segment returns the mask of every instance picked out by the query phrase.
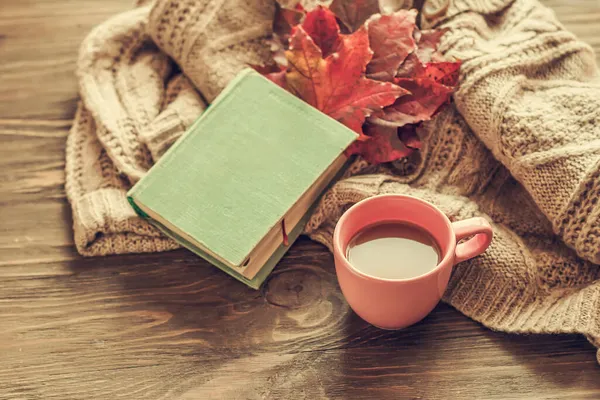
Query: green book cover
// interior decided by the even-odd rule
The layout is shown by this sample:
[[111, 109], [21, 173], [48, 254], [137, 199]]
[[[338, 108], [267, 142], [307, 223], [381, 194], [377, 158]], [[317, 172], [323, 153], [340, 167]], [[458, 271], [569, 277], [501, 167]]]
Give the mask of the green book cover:
[[290, 244], [299, 236], [317, 198], [341, 170], [346, 160], [342, 152], [356, 137], [355, 133], [250, 69], [240, 73], [187, 131], [128, 193], [129, 200], [136, 212], [181, 244], [254, 289], [259, 287], [288, 248], [283, 242], [286, 233]]

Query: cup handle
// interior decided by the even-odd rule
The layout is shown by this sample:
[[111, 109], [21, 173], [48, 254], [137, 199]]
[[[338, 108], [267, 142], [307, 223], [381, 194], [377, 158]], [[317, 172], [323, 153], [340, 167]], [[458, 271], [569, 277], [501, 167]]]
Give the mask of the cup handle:
[[[459, 263], [480, 255], [489, 247], [493, 237], [493, 231], [491, 226], [487, 220], [481, 217], [472, 218], [451, 223], [456, 238], [457, 244], [455, 252], [455, 263]], [[461, 240], [474, 234], [474, 237], [462, 243], [457, 243]]]

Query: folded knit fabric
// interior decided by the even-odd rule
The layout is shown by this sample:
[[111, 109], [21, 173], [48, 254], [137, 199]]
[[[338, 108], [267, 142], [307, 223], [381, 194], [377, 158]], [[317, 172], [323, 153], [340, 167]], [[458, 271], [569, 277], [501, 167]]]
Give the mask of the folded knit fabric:
[[[458, 1], [454, 3], [462, 13], [441, 25], [450, 29], [442, 48], [448, 56], [463, 60], [461, 71], [461, 85], [454, 98], [459, 111], [479, 138], [532, 196], [536, 204], [552, 223], [555, 232], [582, 257], [600, 264], [600, 121], [600, 82], [593, 52], [589, 46], [577, 40], [557, 22], [552, 11], [534, 2], [517, 0], [500, 15], [485, 16], [460, 9]], [[506, 0], [497, 4], [499, 10], [510, 2]]]
[[[449, 28], [440, 48], [445, 54], [462, 60], [461, 83], [453, 104], [419, 129], [425, 147], [409, 159], [375, 168], [358, 159], [321, 201], [306, 228], [307, 235], [331, 248], [331, 237], [336, 221], [347, 208], [359, 200], [380, 193], [408, 193], [436, 204], [453, 220], [479, 215], [488, 218], [495, 228], [495, 239], [486, 254], [457, 266], [443, 300], [489, 328], [511, 332], [581, 333], [600, 346], [600, 280], [600, 232], [600, 84], [592, 50], [561, 27], [552, 12], [533, 0], [453, 0], [429, 0], [425, 3], [423, 25]], [[273, 11], [271, 1], [160, 0], [113, 18], [93, 31], [83, 43], [77, 68], [82, 101], [67, 143], [67, 195], [72, 205], [76, 245], [81, 254], [94, 255], [165, 250], [178, 247], [136, 216], [125, 201], [125, 190], [140, 178], [206, 106], [241, 68], [267, 59], [267, 38]]]

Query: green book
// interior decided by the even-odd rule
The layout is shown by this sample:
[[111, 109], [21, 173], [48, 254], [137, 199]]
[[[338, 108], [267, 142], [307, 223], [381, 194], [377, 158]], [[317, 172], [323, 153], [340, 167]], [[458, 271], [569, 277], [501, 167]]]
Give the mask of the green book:
[[129, 201], [138, 214], [158, 227], [161, 231], [219, 268], [257, 290], [292, 243], [301, 233], [313, 206], [324, 190], [341, 171], [346, 162], [343, 152], [357, 137], [354, 132], [281, 88], [249, 68], [241, 72], [187, 131], [128, 193]]

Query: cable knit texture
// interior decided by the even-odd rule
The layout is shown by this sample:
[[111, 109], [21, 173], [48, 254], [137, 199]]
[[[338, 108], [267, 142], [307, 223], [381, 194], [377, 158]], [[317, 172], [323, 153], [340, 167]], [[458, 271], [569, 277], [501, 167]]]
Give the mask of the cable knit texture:
[[[443, 300], [489, 328], [516, 333], [581, 333], [597, 346], [600, 341], [600, 202], [600, 81], [592, 50], [558, 24], [552, 11], [531, 0], [446, 0], [428, 0], [423, 8], [422, 26], [449, 28], [440, 47], [447, 56], [462, 60], [461, 83], [453, 104], [419, 129], [425, 147], [410, 158], [380, 166], [371, 166], [359, 158], [347, 170], [345, 176], [324, 195], [304, 232], [330, 248], [335, 223], [346, 209], [361, 199], [381, 193], [406, 193], [429, 201], [440, 207], [453, 221], [480, 215], [492, 222], [496, 235], [487, 253], [456, 266]], [[125, 197], [126, 190], [136, 182], [207, 106], [234, 75], [249, 63], [261, 63], [269, 57], [267, 43], [274, 5], [268, 0], [159, 0], [113, 18], [93, 30], [82, 44], [78, 67], [81, 101], [67, 144], [67, 195], [72, 205], [76, 246], [81, 254], [88, 255], [162, 251], [178, 247], [134, 214]]]

